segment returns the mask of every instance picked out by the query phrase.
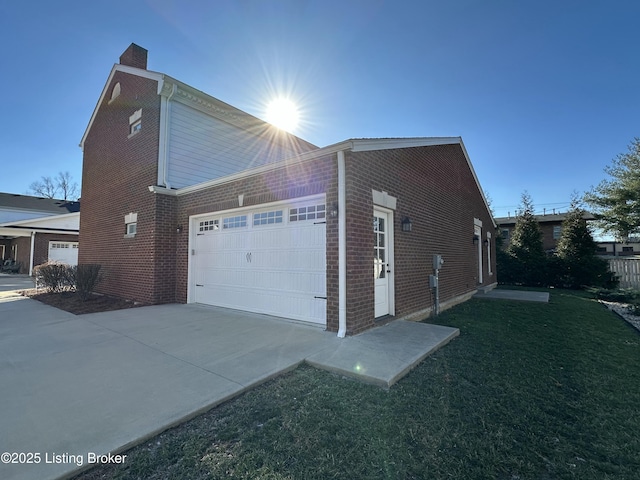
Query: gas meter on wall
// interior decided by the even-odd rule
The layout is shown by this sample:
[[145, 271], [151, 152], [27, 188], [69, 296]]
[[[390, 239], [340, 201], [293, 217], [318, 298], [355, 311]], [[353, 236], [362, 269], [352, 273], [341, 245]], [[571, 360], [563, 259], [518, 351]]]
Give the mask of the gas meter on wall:
[[442, 268], [444, 261], [441, 255], [433, 255], [433, 266], [434, 270], [439, 270]]

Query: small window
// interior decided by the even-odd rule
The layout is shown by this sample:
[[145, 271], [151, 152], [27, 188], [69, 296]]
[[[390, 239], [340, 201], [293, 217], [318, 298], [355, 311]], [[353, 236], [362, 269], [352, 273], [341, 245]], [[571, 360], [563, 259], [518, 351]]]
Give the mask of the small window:
[[219, 228], [219, 220], [217, 219], [211, 219], [213, 220], [208, 220], [199, 222], [199, 230], [200, 232], [211, 231], [217, 231]]
[[137, 232], [137, 223], [130, 223], [126, 224], [126, 235], [129, 236], [135, 236], [135, 235]]
[[627, 246], [629, 247], [622, 247], [622, 251], [626, 253], [630, 253], [634, 251], [632, 246]]
[[501, 232], [501, 234], [504, 240], [508, 240], [509, 238], [509, 229], [502, 229]]
[[130, 135], [133, 135], [137, 133], [141, 130], [141, 119], [130, 125]]
[[228, 229], [246, 227], [247, 225], [247, 215], [241, 215], [240, 216], [228, 217], [223, 219], [223, 229]]
[[141, 131], [141, 121], [142, 109], [139, 109], [132, 114], [129, 118], [130, 129], [129, 138]]
[[283, 213], [283, 210], [273, 211], [253, 214], [253, 226], [261, 225], [276, 224], [281, 224], [283, 221]]
[[326, 216], [325, 207], [324, 203], [319, 205], [313, 205], [294, 208], [291, 208], [289, 212], [289, 221], [292, 222], [307, 220], [324, 219]]
[[561, 237], [562, 227], [560, 226], [554, 226], [553, 229], [553, 239], [558, 239]]

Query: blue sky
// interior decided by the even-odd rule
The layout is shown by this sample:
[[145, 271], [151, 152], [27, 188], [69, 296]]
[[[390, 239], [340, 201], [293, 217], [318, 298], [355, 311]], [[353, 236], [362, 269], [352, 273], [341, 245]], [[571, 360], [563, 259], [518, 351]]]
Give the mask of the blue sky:
[[277, 95], [287, 95], [298, 103], [303, 121], [294, 133], [321, 147], [350, 138], [462, 136], [482, 186], [498, 217], [514, 213], [525, 190], [530, 193], [538, 211], [565, 210], [574, 191], [581, 193], [605, 179], [604, 167], [640, 133], [640, 65], [638, 61], [640, 2], [623, 0], [499, 1], [462, 0], [382, 1], [255, 1], [136, 0], [3, 2], [0, 18], [1, 91], [0, 140], [0, 192], [26, 193], [32, 181], [67, 170], [80, 183], [82, 154], [78, 145], [112, 66], [132, 41], [149, 50], [148, 69], [163, 72], [263, 119], [267, 102]]

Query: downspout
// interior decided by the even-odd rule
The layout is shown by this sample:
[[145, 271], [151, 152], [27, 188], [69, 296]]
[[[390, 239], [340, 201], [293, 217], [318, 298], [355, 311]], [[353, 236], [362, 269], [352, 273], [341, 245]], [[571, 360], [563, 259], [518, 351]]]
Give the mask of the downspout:
[[171, 106], [171, 101], [173, 97], [177, 91], [177, 85], [173, 84], [171, 92], [166, 99], [166, 109], [164, 121], [162, 126], [164, 135], [163, 136], [163, 160], [162, 185], [169, 189], [172, 188], [168, 182], [168, 157], [169, 129], [169, 125]]
[[346, 192], [345, 169], [345, 157], [343, 151], [337, 151], [338, 171], [338, 241], [339, 255], [338, 259], [339, 287], [339, 327], [337, 337], [344, 338], [346, 334], [346, 274], [347, 270], [346, 261]]
[[37, 232], [33, 231], [31, 233], [30, 255], [29, 276], [31, 276], [33, 272], [34, 262], [35, 239], [36, 233]]

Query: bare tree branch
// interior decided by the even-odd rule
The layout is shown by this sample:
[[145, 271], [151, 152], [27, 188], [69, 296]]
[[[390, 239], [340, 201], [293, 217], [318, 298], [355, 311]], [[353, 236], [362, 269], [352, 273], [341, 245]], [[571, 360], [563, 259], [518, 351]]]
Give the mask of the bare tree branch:
[[52, 178], [48, 176], [43, 176], [41, 181], [36, 181], [30, 184], [29, 193], [32, 193], [38, 196], [49, 198], [55, 198], [58, 192], [58, 188], [55, 184]]
[[65, 171], [66, 172], [59, 172], [55, 178], [48, 176], [41, 177], [41, 181], [32, 182], [27, 193], [30, 194], [47, 198], [60, 198], [64, 200], [73, 201], [77, 200], [79, 196], [79, 188], [77, 182], [74, 182], [69, 172]]

